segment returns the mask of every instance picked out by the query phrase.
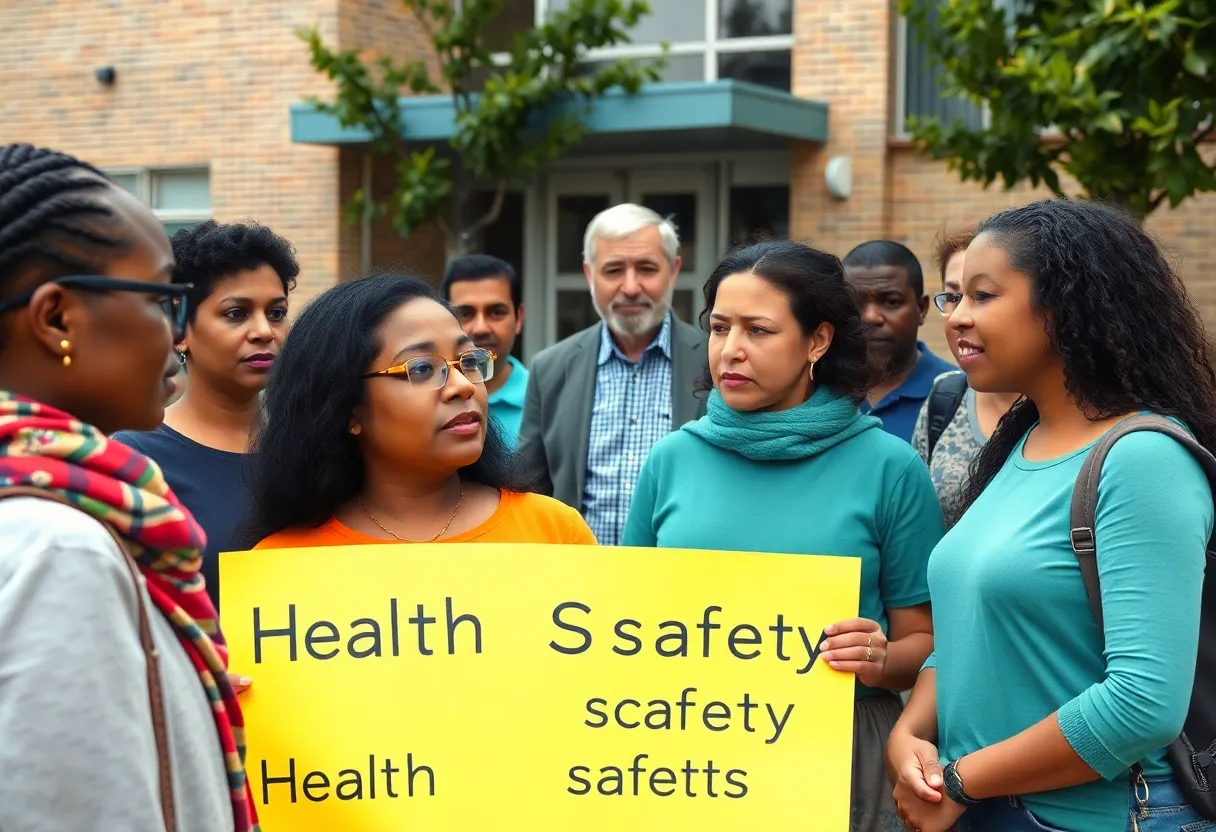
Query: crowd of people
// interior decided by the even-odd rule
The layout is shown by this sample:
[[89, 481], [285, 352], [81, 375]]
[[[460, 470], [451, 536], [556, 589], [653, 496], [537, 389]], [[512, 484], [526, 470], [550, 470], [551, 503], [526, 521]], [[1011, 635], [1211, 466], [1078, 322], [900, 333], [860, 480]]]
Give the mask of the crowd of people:
[[[337, 284], [288, 318], [299, 267], [290, 242], [258, 223], [204, 223], [168, 238], [152, 212], [87, 163], [55, 151], [14, 144], [0, 149], [0, 772], [0, 829], [256, 830], [258, 817], [243, 766], [243, 725], [238, 694], [253, 681], [228, 669], [219, 613], [219, 551], [424, 542], [592, 544], [851, 556], [862, 561], [859, 616], [827, 628], [822, 659], [855, 679], [851, 832], [1192, 831], [1216, 828], [1191, 805], [1165, 749], [1180, 734], [1194, 687], [1206, 550], [1214, 528], [1213, 489], [1196, 457], [1169, 435], [1141, 431], [1119, 439], [1102, 466], [1095, 512], [1103, 621], [1095, 621], [1070, 535], [1072, 490], [1090, 449], [1128, 415], [1169, 416], [1205, 448], [1216, 451], [1216, 374], [1201, 318], [1168, 260], [1134, 217], [1089, 201], [1045, 200], [1008, 210], [938, 239], [934, 293], [914, 253], [896, 241], [864, 241], [843, 257], [789, 240], [756, 241], [729, 251], [705, 281], [701, 321], [679, 321], [671, 307], [680, 265], [678, 228], [642, 205], [619, 204], [594, 217], [583, 238], [585, 275], [600, 322], [522, 362], [513, 353], [525, 319], [519, 275], [512, 264], [481, 254], [449, 262], [438, 289], [421, 277], [385, 272]], [[918, 333], [935, 306], [954, 363], [932, 354]], [[180, 374], [187, 391], [166, 409]]]

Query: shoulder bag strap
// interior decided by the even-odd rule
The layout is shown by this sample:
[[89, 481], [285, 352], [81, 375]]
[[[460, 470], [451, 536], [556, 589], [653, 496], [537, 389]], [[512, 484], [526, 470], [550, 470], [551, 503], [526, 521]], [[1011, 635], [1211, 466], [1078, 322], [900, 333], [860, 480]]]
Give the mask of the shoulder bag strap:
[[[1100, 631], [1104, 631], [1095, 529], [1099, 479], [1103, 463], [1111, 448], [1122, 436], [1139, 431], [1152, 431], [1167, 435], [1185, 447], [1202, 466], [1209, 480], [1216, 490], [1216, 458], [1177, 423], [1159, 415], [1135, 415], [1122, 420], [1105, 435], [1089, 453], [1083, 463], [1074, 488], [1070, 512], [1070, 542], [1079, 563], [1089, 602]], [[1208, 544], [1208, 558], [1216, 557], [1216, 530]]]
[[935, 447], [947, 426], [955, 416], [962, 399], [968, 388], [967, 378], [963, 372], [951, 372], [936, 379], [931, 388], [927, 413], [926, 428], [927, 439], [926, 446], [926, 456], [931, 459]]
[[37, 488], [24, 486], [0, 487], [0, 499], [23, 496], [53, 501], [82, 512], [96, 520], [105, 528], [122, 554], [136, 591], [139, 639], [145, 658], [153, 729], [157, 750], [160, 796], [165, 832], [176, 832], [175, 810], [163, 693], [159, 668], [159, 655], [152, 638], [149, 615], [142, 590], [142, 579], [136, 563], [125, 540], [109, 525], [57, 495]]

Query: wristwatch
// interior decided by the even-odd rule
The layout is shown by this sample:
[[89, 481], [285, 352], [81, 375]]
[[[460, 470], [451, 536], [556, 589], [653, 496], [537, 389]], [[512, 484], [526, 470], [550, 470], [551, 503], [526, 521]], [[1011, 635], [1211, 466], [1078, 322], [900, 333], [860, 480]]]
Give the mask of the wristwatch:
[[951, 761], [943, 768], [943, 781], [946, 794], [949, 798], [960, 805], [969, 806], [977, 805], [981, 802], [968, 796], [965, 791], [963, 781], [956, 768], [957, 761]]

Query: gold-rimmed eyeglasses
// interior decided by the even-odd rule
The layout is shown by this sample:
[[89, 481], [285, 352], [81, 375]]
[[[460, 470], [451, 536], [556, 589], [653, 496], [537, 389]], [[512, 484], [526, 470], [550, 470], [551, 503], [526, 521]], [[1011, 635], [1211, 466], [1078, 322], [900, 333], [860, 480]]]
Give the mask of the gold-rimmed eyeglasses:
[[381, 370], [362, 374], [364, 379], [383, 376], [401, 378], [425, 389], [441, 389], [447, 384], [450, 368], [455, 368], [463, 374], [467, 380], [473, 383], [485, 383], [493, 377], [494, 366], [497, 356], [489, 350], [478, 348], [462, 353], [455, 361], [432, 355], [417, 356], [401, 364]]

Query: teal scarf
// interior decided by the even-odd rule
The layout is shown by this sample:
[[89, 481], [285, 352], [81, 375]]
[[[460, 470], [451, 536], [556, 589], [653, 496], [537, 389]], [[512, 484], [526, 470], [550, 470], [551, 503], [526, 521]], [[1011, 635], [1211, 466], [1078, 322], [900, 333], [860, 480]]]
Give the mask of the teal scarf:
[[757, 461], [797, 460], [809, 458], [869, 429], [878, 427], [882, 424], [878, 418], [861, 414], [856, 403], [822, 385], [805, 403], [787, 410], [775, 412], [742, 412], [731, 409], [714, 389], [708, 400], [707, 415], [696, 421], [684, 425], [683, 429], [711, 444]]

